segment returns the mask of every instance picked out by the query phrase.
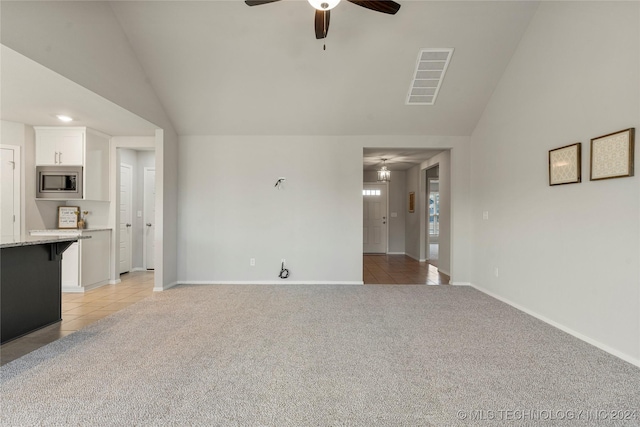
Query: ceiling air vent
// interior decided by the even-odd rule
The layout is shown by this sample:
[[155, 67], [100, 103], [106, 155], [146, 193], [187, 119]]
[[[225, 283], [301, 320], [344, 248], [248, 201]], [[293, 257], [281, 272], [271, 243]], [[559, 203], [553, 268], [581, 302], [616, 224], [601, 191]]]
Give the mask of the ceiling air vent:
[[454, 50], [453, 48], [438, 48], [436, 49], [422, 49], [419, 53], [413, 80], [408, 94], [406, 104], [411, 105], [434, 105], [452, 55]]

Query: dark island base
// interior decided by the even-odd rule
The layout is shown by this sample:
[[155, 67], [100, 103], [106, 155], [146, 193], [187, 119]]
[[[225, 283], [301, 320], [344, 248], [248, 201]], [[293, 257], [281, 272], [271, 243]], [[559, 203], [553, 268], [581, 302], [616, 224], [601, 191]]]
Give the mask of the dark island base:
[[61, 320], [61, 253], [73, 242], [65, 242], [3, 248], [0, 257], [1, 276], [0, 281], [0, 343], [4, 343]]

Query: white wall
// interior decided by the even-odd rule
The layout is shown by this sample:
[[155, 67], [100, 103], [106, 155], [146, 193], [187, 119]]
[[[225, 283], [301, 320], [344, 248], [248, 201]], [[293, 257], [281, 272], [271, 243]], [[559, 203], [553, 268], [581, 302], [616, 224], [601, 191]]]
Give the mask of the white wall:
[[[589, 142], [592, 138], [630, 127], [640, 128], [640, 2], [542, 2], [474, 133], [472, 145], [473, 243], [473, 281], [476, 286], [636, 364], [640, 364], [640, 177], [589, 182]], [[583, 142], [583, 183], [550, 187], [548, 183], [548, 150], [576, 142]], [[489, 220], [482, 220], [482, 211], [489, 211]], [[636, 147], [635, 164], [640, 159]]]
[[[286, 258], [292, 274], [288, 282], [362, 282], [362, 147], [389, 147], [389, 140], [395, 140], [398, 147], [453, 148], [452, 153], [462, 164], [468, 157], [468, 138], [442, 137], [370, 136], [186, 136], [180, 138], [179, 167], [179, 282], [280, 282], [277, 277], [281, 258]], [[468, 165], [459, 169], [454, 190], [468, 196]], [[461, 281], [468, 281], [468, 265], [461, 261], [458, 269], [451, 273], [459, 276]], [[279, 191], [274, 188], [275, 181], [282, 176], [287, 178], [284, 189]], [[468, 228], [469, 216], [460, 211], [460, 229]], [[460, 245], [460, 253], [453, 255], [464, 259], [466, 249]], [[249, 267], [249, 258], [256, 258], [256, 267]]]
[[[387, 217], [388, 231], [388, 252], [398, 254], [405, 253], [405, 214], [406, 210], [405, 191], [406, 171], [392, 171], [391, 176], [391, 180], [388, 184], [388, 213]], [[363, 171], [363, 178], [364, 182], [377, 182], [377, 171]], [[396, 213], [397, 217], [392, 217], [392, 213]]]

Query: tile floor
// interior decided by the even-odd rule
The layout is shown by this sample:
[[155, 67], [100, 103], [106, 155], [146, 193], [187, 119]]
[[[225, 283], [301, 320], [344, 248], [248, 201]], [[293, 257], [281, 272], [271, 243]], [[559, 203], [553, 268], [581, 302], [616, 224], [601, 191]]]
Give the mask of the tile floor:
[[114, 285], [108, 285], [83, 293], [62, 293], [62, 321], [44, 328], [0, 346], [0, 365], [16, 359], [34, 350], [80, 329], [98, 320], [137, 302], [153, 293], [154, 271], [139, 271], [121, 275], [121, 283]]
[[418, 284], [437, 285], [449, 283], [450, 277], [444, 274], [439, 272], [437, 266], [424, 262], [419, 262], [405, 255], [365, 254], [363, 265], [363, 276], [365, 284]]

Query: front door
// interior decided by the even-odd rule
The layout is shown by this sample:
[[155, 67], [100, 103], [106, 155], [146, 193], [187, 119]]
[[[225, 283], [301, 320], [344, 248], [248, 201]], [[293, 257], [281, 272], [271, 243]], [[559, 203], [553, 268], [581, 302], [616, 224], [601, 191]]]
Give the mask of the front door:
[[363, 253], [387, 253], [387, 185], [382, 183], [365, 183], [363, 190]]

